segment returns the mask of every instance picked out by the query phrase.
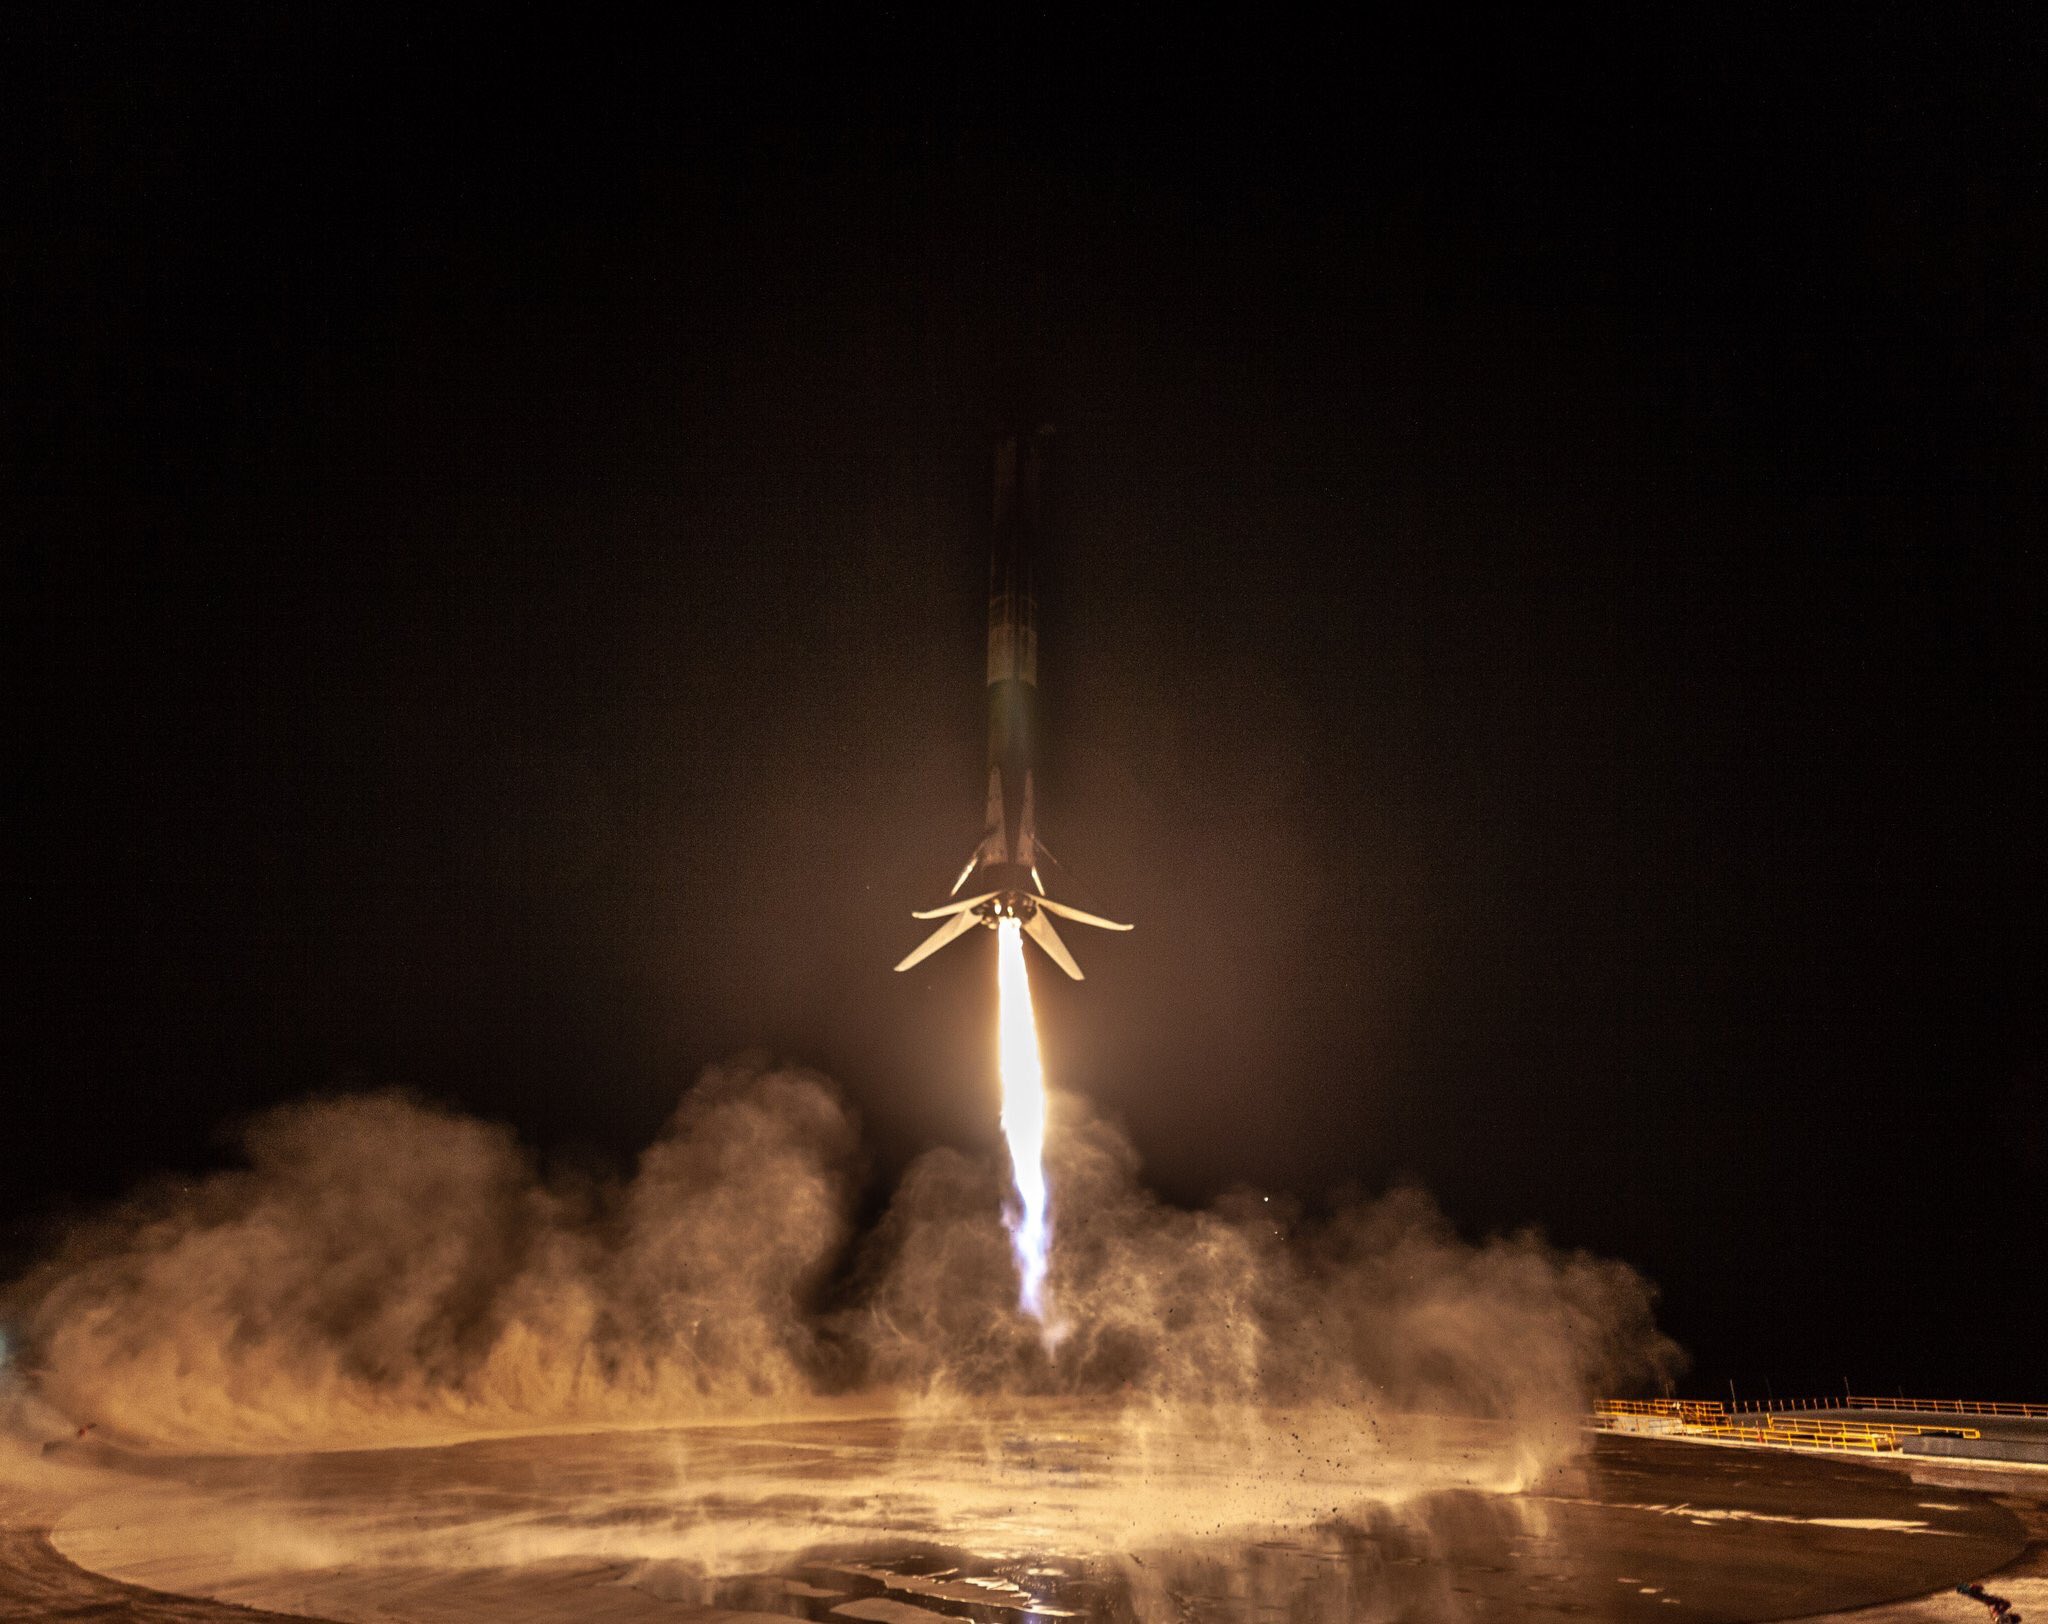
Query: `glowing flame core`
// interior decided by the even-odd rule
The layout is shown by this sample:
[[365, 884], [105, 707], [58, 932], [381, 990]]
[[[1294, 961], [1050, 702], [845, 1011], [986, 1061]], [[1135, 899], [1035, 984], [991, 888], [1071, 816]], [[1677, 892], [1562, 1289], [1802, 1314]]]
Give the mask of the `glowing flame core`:
[[1018, 919], [1006, 916], [998, 921], [999, 1057], [1002, 1092], [1001, 1124], [1010, 1150], [1017, 1202], [1006, 1215], [1019, 1270], [1021, 1307], [1042, 1322], [1047, 1318], [1044, 1294], [1051, 1230], [1048, 1196], [1042, 1159], [1047, 1117], [1043, 1073]]

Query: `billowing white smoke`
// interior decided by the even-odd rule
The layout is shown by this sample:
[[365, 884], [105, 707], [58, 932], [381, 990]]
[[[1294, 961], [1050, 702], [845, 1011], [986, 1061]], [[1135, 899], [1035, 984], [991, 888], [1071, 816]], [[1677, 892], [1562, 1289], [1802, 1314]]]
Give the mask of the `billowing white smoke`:
[[22, 1364], [44, 1401], [115, 1436], [175, 1447], [306, 1448], [549, 1427], [797, 1414], [832, 1401], [1104, 1395], [1122, 1406], [1324, 1402], [1498, 1417], [1544, 1433], [1581, 1411], [1588, 1392], [1654, 1372], [1674, 1355], [1652, 1325], [1648, 1286], [1625, 1266], [1552, 1250], [1531, 1235], [1466, 1245], [1419, 1192], [1405, 1191], [1306, 1225], [1250, 1195], [1187, 1213], [1146, 1194], [1128, 1141], [1069, 1099], [1056, 1100], [1049, 1161], [1062, 1219], [1051, 1274], [1064, 1339], [1049, 1353], [1039, 1325], [1019, 1312], [997, 1166], [943, 1150], [913, 1165], [875, 1233], [852, 1233], [857, 1133], [835, 1090], [813, 1073], [759, 1066], [717, 1068], [692, 1089], [631, 1180], [618, 1189], [551, 1186], [505, 1130], [385, 1094], [297, 1105], [262, 1117], [247, 1134], [248, 1168], [145, 1196], [80, 1232], [6, 1297]]
[[828, 1085], [803, 1073], [721, 1070], [693, 1088], [623, 1190], [569, 1191], [547, 1187], [507, 1131], [386, 1094], [290, 1106], [259, 1119], [247, 1134], [248, 1169], [146, 1196], [84, 1231], [12, 1292], [43, 1396], [112, 1433], [183, 1445], [286, 1445], [474, 1432], [520, 1425], [702, 1416], [809, 1389], [813, 1337], [798, 1300], [846, 1242], [853, 1126]]
[[912, 1168], [872, 1246], [879, 1257], [858, 1335], [878, 1376], [890, 1385], [990, 1393], [1119, 1394], [1133, 1401], [1234, 1405], [1342, 1404], [1576, 1427], [1589, 1395], [1660, 1374], [1677, 1364], [1677, 1349], [1655, 1330], [1649, 1285], [1628, 1266], [1550, 1247], [1532, 1232], [1473, 1245], [1461, 1240], [1427, 1195], [1410, 1187], [1306, 1223], [1292, 1205], [1241, 1191], [1203, 1212], [1171, 1208], [1143, 1188], [1134, 1149], [1122, 1134], [1062, 1096], [1051, 1141], [1051, 1179], [1062, 1208], [1050, 1285], [1063, 1335], [1052, 1352], [1009, 1304], [993, 1170], [953, 1152], [933, 1152]]

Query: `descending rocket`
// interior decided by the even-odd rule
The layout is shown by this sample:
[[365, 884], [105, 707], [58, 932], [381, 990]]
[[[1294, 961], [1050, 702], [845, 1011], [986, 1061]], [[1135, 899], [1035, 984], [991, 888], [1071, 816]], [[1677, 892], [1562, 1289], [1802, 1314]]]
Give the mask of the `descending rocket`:
[[1038, 837], [1035, 807], [1035, 772], [1038, 725], [1037, 656], [1032, 560], [1037, 525], [1042, 450], [1049, 428], [1030, 435], [1007, 437], [996, 446], [987, 666], [989, 745], [986, 814], [982, 837], [953, 885], [951, 902], [912, 915], [944, 922], [894, 968], [905, 972], [978, 924], [992, 928], [1011, 918], [1074, 980], [1084, 975], [1055, 929], [1052, 916], [1102, 929], [1125, 931], [1132, 928], [1047, 898], [1039, 864], [1047, 854]]

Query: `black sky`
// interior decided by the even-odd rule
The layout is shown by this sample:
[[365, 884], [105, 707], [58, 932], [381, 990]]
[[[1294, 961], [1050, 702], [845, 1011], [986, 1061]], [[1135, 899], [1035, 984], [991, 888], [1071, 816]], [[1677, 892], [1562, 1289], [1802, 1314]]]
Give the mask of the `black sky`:
[[1182, 11], [997, 13], [942, 29], [890, 10], [818, 28], [791, 15], [641, 34], [529, 9], [443, 28], [312, 8], [51, 8], [7, 17], [5, 427], [9, 976], [0, 1190], [14, 1263], [59, 1219], [157, 1173], [215, 1166], [236, 1117], [309, 1091], [396, 1084], [514, 1124], [552, 1159], [622, 1164], [704, 1063], [758, 1046], [829, 1071], [871, 1124], [878, 1182], [921, 1146], [992, 1139], [987, 955], [959, 950], [892, 977], [978, 827], [987, 432], [1029, 380], [1061, 431], [1042, 615], [1047, 835], [1091, 900], [1140, 921], [1132, 937], [1084, 942], [1086, 986], [1038, 980], [1054, 1076], [1127, 1122], [1162, 1190], [1195, 1201], [1239, 1179], [1309, 1195], [1418, 1178], [1471, 1230], [1532, 1224], [1651, 1272], [1702, 1390], [1858, 1386], [2044, 1398], [2037, 652], [2048, 368], [2042, 49], [2028, 12], [1864, 6], [1681, 27], [1640, 7], [1474, 25], [1189, 31]]

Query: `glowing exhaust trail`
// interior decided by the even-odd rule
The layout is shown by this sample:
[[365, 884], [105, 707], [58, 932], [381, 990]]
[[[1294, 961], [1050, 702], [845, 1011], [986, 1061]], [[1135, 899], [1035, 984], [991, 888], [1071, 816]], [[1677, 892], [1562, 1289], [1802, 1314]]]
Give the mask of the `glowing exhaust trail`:
[[1019, 1270], [1021, 1307], [1044, 1323], [1047, 1315], [1044, 1294], [1051, 1230], [1048, 1196], [1043, 1167], [1046, 1109], [1043, 1072], [1018, 919], [1009, 916], [998, 921], [999, 1057], [1002, 1092], [1001, 1123], [1011, 1154], [1016, 1206], [1005, 1214]]

